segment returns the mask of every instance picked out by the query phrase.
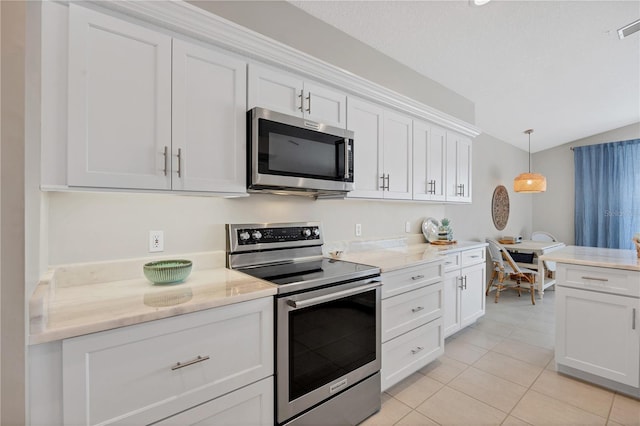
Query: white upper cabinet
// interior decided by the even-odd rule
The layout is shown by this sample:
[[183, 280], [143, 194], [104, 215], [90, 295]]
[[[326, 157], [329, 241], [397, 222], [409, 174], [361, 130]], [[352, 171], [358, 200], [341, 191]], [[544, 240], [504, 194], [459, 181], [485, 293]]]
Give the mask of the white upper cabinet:
[[382, 198], [382, 182], [383, 128], [383, 109], [377, 105], [349, 97], [348, 104], [348, 129], [354, 132], [354, 176], [355, 190], [349, 193], [348, 197], [373, 198]]
[[446, 193], [446, 200], [454, 202], [463, 202], [470, 203], [472, 200], [472, 152], [471, 141], [469, 138], [450, 132], [447, 135], [447, 141], [446, 162], [447, 166]]
[[446, 131], [439, 127], [430, 125], [424, 122], [415, 120], [413, 124], [413, 200], [445, 201], [446, 165]]
[[395, 199], [412, 199], [412, 121], [409, 117], [385, 110], [384, 119], [383, 171], [385, 175], [386, 183], [386, 189], [384, 193], [384, 198]]
[[245, 98], [246, 94], [246, 62], [206, 48], [174, 39], [173, 46], [173, 103], [172, 126], [172, 153], [173, 189], [197, 191], [212, 191], [245, 192], [246, 118]]
[[128, 188], [170, 189], [171, 177], [166, 170], [165, 148], [169, 150], [171, 143], [171, 37], [150, 30], [70, 3], [69, 7], [68, 132], [68, 184], [74, 186]]
[[349, 97], [348, 106], [348, 128], [354, 132], [354, 162], [355, 190], [349, 193], [347, 197], [362, 198], [411, 199], [411, 185], [412, 123], [410, 118], [384, 109], [373, 103]]
[[346, 128], [346, 94], [336, 90], [323, 86], [286, 72], [252, 64], [249, 66], [248, 89], [248, 108], [261, 107], [285, 114], [307, 118], [310, 120], [341, 128]]
[[237, 193], [245, 192], [245, 162], [246, 62], [200, 45], [174, 40], [170, 36], [73, 4], [69, 4], [69, 60], [68, 171], [67, 182], [68, 186]]

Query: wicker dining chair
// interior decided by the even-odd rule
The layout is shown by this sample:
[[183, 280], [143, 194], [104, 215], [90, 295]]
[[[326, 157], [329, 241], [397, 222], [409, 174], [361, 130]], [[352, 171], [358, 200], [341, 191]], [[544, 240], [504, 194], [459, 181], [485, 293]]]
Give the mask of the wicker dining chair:
[[[519, 297], [522, 290], [529, 290], [532, 304], [535, 305], [535, 284], [537, 272], [526, 268], [520, 268], [512, 258], [507, 250], [495, 240], [491, 239], [486, 240], [493, 265], [493, 269], [491, 277], [487, 285], [486, 292], [487, 297], [494, 284], [496, 287], [495, 303], [498, 303], [501, 291], [507, 288], [512, 288], [518, 292]], [[521, 287], [522, 282], [529, 283], [529, 289]], [[497, 277], [498, 282], [494, 283]]]

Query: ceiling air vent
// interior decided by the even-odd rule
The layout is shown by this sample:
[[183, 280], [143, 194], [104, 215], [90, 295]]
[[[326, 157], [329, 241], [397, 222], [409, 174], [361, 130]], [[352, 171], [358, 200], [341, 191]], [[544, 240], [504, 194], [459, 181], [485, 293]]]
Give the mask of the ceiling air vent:
[[636, 32], [640, 31], [640, 19], [637, 20], [619, 29], [618, 30], [618, 35], [620, 39], [622, 39]]

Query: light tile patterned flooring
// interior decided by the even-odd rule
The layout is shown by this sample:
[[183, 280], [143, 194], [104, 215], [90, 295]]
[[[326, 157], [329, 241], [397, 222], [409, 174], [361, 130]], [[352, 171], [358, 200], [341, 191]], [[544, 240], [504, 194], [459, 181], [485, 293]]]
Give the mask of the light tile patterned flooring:
[[640, 425], [640, 401], [557, 373], [554, 362], [554, 291], [545, 292], [544, 301], [536, 300], [536, 306], [531, 305], [528, 293], [519, 298], [514, 290], [501, 293], [500, 303], [496, 304], [492, 293], [487, 299], [486, 314], [473, 325], [448, 338], [445, 343], [445, 354], [429, 365], [383, 393], [381, 411], [363, 422], [363, 426], [453, 425]]

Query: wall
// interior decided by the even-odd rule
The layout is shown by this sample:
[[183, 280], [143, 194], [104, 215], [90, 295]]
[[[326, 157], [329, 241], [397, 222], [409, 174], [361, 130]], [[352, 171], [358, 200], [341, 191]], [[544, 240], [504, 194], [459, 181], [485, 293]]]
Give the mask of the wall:
[[[479, 240], [483, 241], [488, 237], [496, 239], [505, 235], [518, 235], [527, 236], [531, 233], [532, 210], [532, 202], [538, 194], [518, 194], [513, 191], [513, 178], [519, 174], [527, 164], [528, 154], [522, 150], [486, 134], [482, 134], [473, 140], [473, 203], [469, 205], [458, 205], [448, 204], [445, 208], [445, 215], [451, 219], [456, 238]], [[498, 185], [504, 185], [507, 189], [509, 195], [510, 209], [509, 219], [504, 230], [499, 231], [494, 227], [491, 211], [493, 192]]]
[[533, 229], [550, 232], [560, 240], [570, 245], [575, 243], [574, 224], [574, 203], [575, 199], [574, 184], [574, 171], [573, 152], [570, 147], [612, 142], [640, 138], [640, 122], [631, 125], [598, 134], [537, 153], [532, 156], [533, 170], [544, 175], [547, 179], [547, 192], [540, 194], [536, 194], [533, 206]]
[[471, 123], [475, 123], [475, 107], [473, 102], [436, 82], [423, 76], [363, 43], [284, 1], [188, 1], [190, 3], [259, 33], [293, 47], [348, 71], [444, 112]]
[[25, 22], [26, 2], [0, 2], [1, 16], [1, 85], [0, 106], [2, 126], [0, 136], [0, 174], [0, 265], [0, 315], [2, 357], [0, 365], [1, 384], [0, 388], [1, 402], [0, 425], [25, 425], [25, 229], [24, 189], [25, 131]]

